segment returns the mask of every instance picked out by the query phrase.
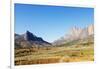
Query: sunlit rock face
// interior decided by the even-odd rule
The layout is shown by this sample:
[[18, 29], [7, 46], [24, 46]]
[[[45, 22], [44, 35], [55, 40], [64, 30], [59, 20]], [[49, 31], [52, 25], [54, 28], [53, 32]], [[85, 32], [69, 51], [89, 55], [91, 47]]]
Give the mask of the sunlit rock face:
[[70, 41], [82, 39], [88, 38], [90, 36], [94, 34], [94, 27], [92, 23], [90, 26], [89, 24], [89, 26], [85, 28], [81, 28], [77, 27], [76, 26], [71, 28], [69, 31], [70, 32], [66, 34], [57, 40], [55, 40], [53, 44], [62, 44]]
[[88, 28], [88, 35], [90, 35], [94, 34], [94, 25], [92, 23]]

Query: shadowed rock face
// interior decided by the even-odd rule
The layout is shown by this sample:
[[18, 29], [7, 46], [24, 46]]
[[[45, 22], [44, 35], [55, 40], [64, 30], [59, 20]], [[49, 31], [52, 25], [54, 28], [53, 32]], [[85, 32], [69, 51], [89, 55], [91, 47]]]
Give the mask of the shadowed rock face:
[[28, 41], [44, 41], [42, 38], [38, 37], [37, 37], [30, 32], [28, 30], [24, 35], [24, 39]]
[[46, 46], [50, 46], [52, 44], [48, 42], [43, 40], [41, 37], [37, 37], [36, 35], [32, 35], [34, 34], [28, 31], [26, 31], [26, 33], [21, 35], [17, 34], [15, 34], [15, 48], [22, 48], [20, 47], [24, 48], [29, 47], [27, 48], [34, 47]]

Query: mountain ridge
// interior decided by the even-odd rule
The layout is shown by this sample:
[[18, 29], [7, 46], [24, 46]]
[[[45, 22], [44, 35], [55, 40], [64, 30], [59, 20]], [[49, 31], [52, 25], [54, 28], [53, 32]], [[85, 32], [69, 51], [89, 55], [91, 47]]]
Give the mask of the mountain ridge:
[[79, 40], [83, 40], [88, 38], [89, 37], [93, 36], [94, 34], [94, 28], [93, 24], [89, 25], [88, 27], [84, 28], [79, 28], [75, 26], [76, 27], [71, 28], [68, 34], [66, 34], [53, 42], [54, 43], [50, 43], [44, 40], [40, 37], [38, 37], [29, 31], [28, 30], [23, 34], [19, 35], [21, 34], [16, 34], [15, 32], [15, 48], [24, 48], [39, 47], [51, 46], [65, 44], [72, 41]]
[[21, 35], [15, 33], [15, 48], [26, 48], [37, 47], [46, 46], [50, 46], [52, 44], [44, 40], [40, 37], [38, 37], [29, 31], [25, 31], [27, 32]]
[[83, 39], [87, 38], [92, 35], [94, 34], [94, 27], [92, 23], [90, 26], [89, 24], [89, 26], [85, 28], [81, 28], [75, 27], [71, 28], [71, 31], [70, 29], [69, 34], [66, 34], [53, 42], [53, 45], [58, 45], [63, 44], [67, 42], [69, 42], [75, 40]]

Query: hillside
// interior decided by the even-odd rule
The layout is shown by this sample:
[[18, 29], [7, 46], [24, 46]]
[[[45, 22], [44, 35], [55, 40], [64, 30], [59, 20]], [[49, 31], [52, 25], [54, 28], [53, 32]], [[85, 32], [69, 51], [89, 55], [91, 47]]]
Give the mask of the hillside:
[[49, 46], [52, 44], [48, 42], [43, 40], [41, 37], [37, 37], [36, 35], [32, 35], [34, 34], [28, 31], [25, 31], [27, 32], [21, 35], [17, 34], [15, 34], [15, 48], [29, 48], [36, 47]]
[[70, 33], [64, 36], [63, 37], [63, 38], [57, 40], [55, 44], [55, 42], [53, 43], [52, 44], [44, 40], [40, 37], [38, 37], [32, 33], [28, 31], [26, 31], [26, 33], [19, 35], [20, 34], [15, 34], [15, 65], [23, 65], [40, 64], [56, 63], [69, 62], [73, 62], [90, 61], [94, 61], [94, 36], [93, 25], [91, 25], [83, 29], [79, 28], [75, 28], [77, 27], [71, 29]]

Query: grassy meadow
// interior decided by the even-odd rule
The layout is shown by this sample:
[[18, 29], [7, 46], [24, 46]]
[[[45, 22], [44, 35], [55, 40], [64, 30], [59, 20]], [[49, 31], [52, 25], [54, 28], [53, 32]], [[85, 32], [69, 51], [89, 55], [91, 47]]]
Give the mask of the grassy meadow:
[[74, 44], [70, 46], [64, 45], [60, 46], [46, 47], [33, 48], [15, 49], [15, 65], [24, 65], [37, 64], [41, 64], [56, 63], [70, 62], [74, 62], [89, 61], [94, 61], [94, 47], [93, 43], [81, 43], [79, 44], [74, 45], [76, 44]]

